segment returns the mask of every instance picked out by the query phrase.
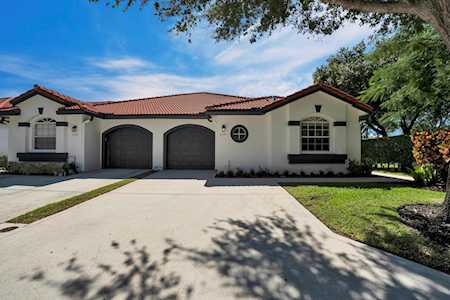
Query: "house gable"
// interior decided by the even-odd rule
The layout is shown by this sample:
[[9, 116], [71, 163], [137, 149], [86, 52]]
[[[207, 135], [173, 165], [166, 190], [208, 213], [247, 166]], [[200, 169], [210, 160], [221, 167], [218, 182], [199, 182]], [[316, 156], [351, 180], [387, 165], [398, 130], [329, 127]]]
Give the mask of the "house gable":
[[308, 96], [320, 92], [325, 93], [350, 105], [366, 113], [370, 113], [373, 109], [368, 105], [359, 101], [350, 95], [340, 90], [325, 84], [319, 83], [320, 84], [313, 85], [300, 91], [290, 95], [286, 97], [281, 101], [276, 102], [263, 108], [263, 112], [268, 112], [288, 104], [292, 102], [297, 101], [303, 99]]

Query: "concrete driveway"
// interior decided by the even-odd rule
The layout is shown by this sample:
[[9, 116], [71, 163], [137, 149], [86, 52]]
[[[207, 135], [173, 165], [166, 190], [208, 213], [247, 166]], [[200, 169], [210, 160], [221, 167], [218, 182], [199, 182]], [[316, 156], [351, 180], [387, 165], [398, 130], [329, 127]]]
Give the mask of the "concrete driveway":
[[0, 175], [0, 223], [44, 205], [83, 193], [131, 176], [143, 170], [106, 169], [67, 177], [43, 176]]
[[209, 172], [160, 172], [28, 226], [0, 235], [0, 299], [144, 299], [395, 299], [448, 299], [450, 295], [450, 276], [336, 235], [331, 232], [281, 188], [267, 182], [260, 186], [257, 181], [248, 180], [237, 185], [235, 181], [229, 186], [227, 179], [209, 179]]

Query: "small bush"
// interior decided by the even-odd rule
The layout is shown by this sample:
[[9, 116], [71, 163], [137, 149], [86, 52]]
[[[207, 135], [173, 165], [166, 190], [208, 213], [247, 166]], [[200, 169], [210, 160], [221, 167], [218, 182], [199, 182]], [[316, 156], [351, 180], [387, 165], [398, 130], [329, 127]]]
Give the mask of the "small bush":
[[243, 170], [238, 168], [236, 171], [235, 176], [238, 177], [242, 177], [244, 176], [244, 172]]
[[228, 170], [226, 175], [228, 176], [226, 177], [234, 177], [234, 172], [232, 170]]
[[306, 173], [303, 171], [301, 171], [300, 174], [303, 178], [304, 177], [306, 176]]
[[330, 172], [329, 170], [326, 174], [327, 177], [334, 177], [335, 176], [334, 172], [330, 170]]
[[431, 185], [435, 184], [441, 180], [441, 177], [437, 169], [431, 165], [424, 165], [422, 166], [416, 167], [411, 174], [415, 181], [418, 185]]
[[0, 169], [6, 169], [8, 164], [8, 161], [7, 156], [1, 155], [0, 158]]
[[63, 168], [64, 174], [67, 175], [75, 174], [79, 173], [79, 171], [75, 163], [73, 162], [69, 163], [65, 163], [62, 168]]
[[217, 177], [225, 177], [225, 172], [221, 171], [217, 173], [216, 176]]
[[358, 163], [358, 162], [350, 160], [348, 163], [348, 170], [351, 176], [367, 176], [371, 174], [372, 170], [372, 164], [365, 162]]
[[251, 178], [252, 177], [255, 177], [256, 175], [256, 173], [254, 169], [251, 169], [249, 174]]
[[270, 172], [266, 169], [264, 168], [260, 168], [256, 174], [257, 177], [266, 177], [270, 176]]

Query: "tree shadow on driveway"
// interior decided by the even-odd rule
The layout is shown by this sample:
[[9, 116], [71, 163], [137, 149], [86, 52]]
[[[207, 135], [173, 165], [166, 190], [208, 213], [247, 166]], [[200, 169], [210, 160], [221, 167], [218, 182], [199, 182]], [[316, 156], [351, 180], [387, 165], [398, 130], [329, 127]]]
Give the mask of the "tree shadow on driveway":
[[[218, 234], [212, 239], [213, 246], [208, 249], [187, 248], [169, 239], [168, 244], [174, 249], [174, 253], [194, 262], [198, 266], [217, 271], [223, 279], [222, 287], [237, 290], [234, 296], [238, 298], [273, 299], [419, 299], [449, 299], [448, 291], [428, 290], [422, 286], [423, 290], [408, 286], [398, 279], [394, 268], [388, 267], [394, 262], [389, 255], [379, 254], [385, 258], [374, 262], [374, 257], [352, 256], [347, 253], [339, 253], [332, 255], [323, 242], [327, 237], [319, 237], [307, 227], [302, 231], [292, 216], [283, 211], [267, 216], [259, 216], [253, 221], [245, 221], [231, 218], [219, 221], [208, 229]], [[387, 268], [389, 272], [381, 280], [379, 271]], [[421, 275], [420, 266], [410, 276]], [[359, 275], [361, 270], [366, 270], [366, 276]], [[357, 247], [355, 253], [363, 250]], [[379, 270], [373, 270], [375, 264]], [[367, 274], [374, 279], [368, 279]]]
[[75, 255], [67, 261], [59, 264], [64, 272], [64, 280], [58, 280], [52, 279], [52, 275], [38, 270], [30, 276], [23, 276], [21, 280], [28, 280], [32, 282], [39, 282], [49, 287], [58, 289], [61, 295], [73, 299], [111, 299], [117, 297], [125, 299], [143, 299], [166, 300], [189, 299], [193, 291], [193, 287], [189, 285], [184, 288], [180, 288], [181, 280], [181, 276], [173, 272], [166, 272], [165, 267], [169, 260], [170, 248], [163, 252], [163, 256], [161, 260], [152, 259], [145, 246], [138, 246], [135, 240], [130, 241], [131, 250], [122, 250], [120, 244], [114, 241], [111, 243], [111, 247], [123, 255], [123, 260], [121, 265], [117, 266], [101, 263], [94, 267], [94, 273], [91, 266], [81, 264]]
[[[336, 247], [340, 250], [330, 249], [335, 245], [327, 241], [329, 237], [297, 222], [292, 216], [284, 211], [277, 211], [254, 219], [234, 218], [220, 220], [204, 230], [210, 239], [208, 244], [201, 247], [190, 247], [169, 239], [160, 259], [155, 259], [145, 247], [132, 240], [126, 250], [115, 241], [110, 246], [124, 257], [120, 265], [114, 264], [83, 265], [75, 256], [60, 265], [64, 274], [63, 279], [57, 279], [57, 273], [49, 274], [39, 271], [23, 279], [57, 289], [65, 297], [76, 299], [109, 299], [117, 297], [128, 299], [158, 299], [171, 300], [195, 298], [216, 300], [225, 299], [275, 299], [279, 300], [310, 299], [449, 299], [449, 276], [434, 271], [362, 245], [352, 245], [350, 241], [342, 241]], [[182, 262], [183, 269], [172, 269], [167, 266], [173, 259]], [[196, 285], [185, 284], [181, 274], [194, 276]], [[415, 280], [421, 277], [425, 280], [405, 283], [405, 278]]]

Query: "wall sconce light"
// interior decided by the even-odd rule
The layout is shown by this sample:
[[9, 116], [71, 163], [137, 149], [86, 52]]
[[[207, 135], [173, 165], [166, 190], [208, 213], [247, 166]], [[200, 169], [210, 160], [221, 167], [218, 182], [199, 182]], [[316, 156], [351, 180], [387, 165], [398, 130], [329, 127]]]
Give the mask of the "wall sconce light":
[[322, 106], [320, 105], [315, 105], [315, 109], [316, 113], [320, 113]]
[[224, 134], [226, 130], [226, 126], [224, 123], [222, 126], [222, 131]]
[[43, 107], [39, 107], [38, 110], [39, 114], [42, 115], [44, 111], [44, 108]]
[[75, 124], [73, 127], [72, 125], [71, 131], [72, 129], [72, 133], [76, 133], [77, 131], [77, 127]]

